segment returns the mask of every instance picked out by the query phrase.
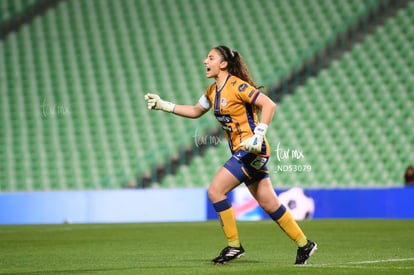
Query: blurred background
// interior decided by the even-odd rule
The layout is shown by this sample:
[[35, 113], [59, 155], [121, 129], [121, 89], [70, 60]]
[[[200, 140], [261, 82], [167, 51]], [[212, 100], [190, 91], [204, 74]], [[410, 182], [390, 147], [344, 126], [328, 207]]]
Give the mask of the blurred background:
[[404, 0], [254, 0], [119, 0], [1, 0], [0, 5], [0, 193], [137, 189], [206, 188], [215, 172], [231, 155], [215, 117], [209, 113], [197, 120], [181, 118], [161, 112], [149, 111], [143, 98], [146, 92], [157, 93], [164, 99], [181, 104], [195, 104], [212, 80], [205, 78], [204, 59], [211, 48], [223, 44], [241, 53], [256, 83], [265, 86], [263, 91], [279, 104], [267, 137], [272, 147], [272, 157], [268, 164], [274, 188], [285, 189], [297, 186], [307, 189], [395, 188], [404, 186], [406, 168], [414, 163], [414, 46], [414, 1]]

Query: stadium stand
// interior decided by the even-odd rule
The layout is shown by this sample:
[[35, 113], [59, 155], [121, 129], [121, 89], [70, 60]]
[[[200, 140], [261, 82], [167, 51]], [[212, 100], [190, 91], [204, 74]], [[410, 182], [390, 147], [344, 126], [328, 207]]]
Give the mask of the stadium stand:
[[[287, 188], [297, 184], [306, 187], [366, 187], [402, 185], [402, 172], [406, 164], [414, 161], [413, 147], [414, 141], [412, 134], [414, 99], [412, 95], [414, 50], [410, 45], [414, 38], [414, 33], [408, 29], [414, 24], [414, 3], [410, 3], [406, 9], [399, 12], [394, 18], [387, 21], [383, 27], [377, 29], [374, 34], [356, 46], [348, 53], [314, 78], [309, 79], [304, 86], [297, 89], [293, 95], [284, 97], [278, 108], [274, 125], [268, 133], [268, 138], [273, 144], [273, 156], [268, 164], [274, 185], [280, 188]], [[208, 165], [212, 156], [228, 154], [228, 147], [224, 143], [217, 147], [208, 149], [203, 162], [196, 161], [187, 168], [179, 171], [176, 180], [186, 182], [205, 187], [210, 181], [200, 182], [195, 175], [200, 175], [206, 167], [212, 167], [206, 174], [213, 174], [217, 168]], [[302, 152], [303, 158], [295, 159], [294, 150]], [[278, 152], [283, 157], [283, 152], [289, 152], [287, 159], [278, 159]], [[173, 181], [170, 177], [161, 184], [169, 186]], [[303, 170], [294, 172], [288, 169]], [[182, 174], [189, 174], [190, 178], [186, 177]]]
[[0, 39], [4, 39], [8, 35], [19, 30], [22, 25], [26, 24], [30, 24], [33, 19], [34, 18], [43, 14], [49, 9], [55, 7], [61, 0], [5, 0], [0, 2]]
[[[259, 84], [272, 85], [288, 75], [342, 30], [369, 12], [380, 1], [314, 1], [254, 1], [221, 1], [159, 0], [125, 1], [93, 0], [89, 1], [61, 1], [54, 7], [0, 40], [0, 61], [1, 119], [4, 131], [0, 137], [0, 144], [4, 150], [0, 156], [0, 191], [17, 191], [121, 188], [126, 186], [141, 187], [141, 183], [136, 181], [144, 174], [151, 179], [152, 187], [159, 186], [204, 186], [218, 163], [222, 163], [228, 154], [225, 143], [220, 143], [217, 148], [208, 148], [205, 154], [163, 180], [157, 176], [157, 168], [171, 158], [193, 145], [195, 136], [207, 135], [216, 129], [216, 123], [211, 115], [196, 121], [178, 118], [157, 112], [149, 113], [142, 99], [145, 92], [156, 92], [172, 101], [193, 105], [210, 81], [204, 78], [203, 58], [209, 49], [218, 44], [227, 44], [243, 53], [254, 77]], [[302, 143], [314, 134], [316, 144], [332, 129], [327, 128], [317, 133], [306, 127], [307, 137], [292, 131], [289, 118], [303, 118], [304, 97], [298, 95], [311, 88], [306, 87], [282, 101], [278, 117], [282, 126], [269, 131], [271, 141], [284, 140], [281, 134], [285, 129], [289, 136], [301, 138], [297, 143], [285, 146], [302, 146], [306, 156], [313, 169], [325, 169], [333, 174], [313, 170], [303, 184], [329, 187], [330, 175], [338, 176], [334, 167], [326, 165], [325, 154], [314, 154], [313, 143]], [[331, 72], [316, 77], [314, 91], [331, 91], [324, 83], [332, 80]], [[395, 184], [397, 171], [392, 172], [387, 165], [387, 177], [375, 178], [371, 184]], [[303, 180], [297, 173], [287, 173], [274, 183], [290, 185]], [[335, 185], [357, 185], [367, 183], [345, 174], [345, 180], [337, 178], [331, 182]], [[401, 117], [405, 116], [410, 94], [406, 93], [406, 104], [399, 104]], [[412, 149], [410, 136], [405, 135], [407, 129], [401, 127], [401, 134], [407, 138], [405, 150]], [[402, 41], [397, 48], [407, 52], [411, 48], [405, 45], [407, 39], [402, 32]], [[401, 75], [399, 70], [387, 83], [393, 87]], [[400, 21], [412, 22], [412, 13], [407, 12]], [[327, 127], [337, 126], [336, 122], [327, 122]], [[313, 110], [318, 110], [318, 102], [314, 102]], [[398, 84], [403, 94], [406, 87]], [[353, 115], [361, 110], [353, 108]], [[317, 118], [318, 112], [309, 116]], [[309, 125], [304, 120], [300, 126]], [[372, 179], [372, 169], [367, 175]], [[358, 93], [351, 98], [358, 100]], [[411, 64], [407, 71], [412, 72]]]
[[11, 19], [17, 15], [18, 14], [22, 12], [27, 8], [34, 4], [35, 0], [16, 0], [14, 1], [0, 1], [0, 23], [3, 23]]

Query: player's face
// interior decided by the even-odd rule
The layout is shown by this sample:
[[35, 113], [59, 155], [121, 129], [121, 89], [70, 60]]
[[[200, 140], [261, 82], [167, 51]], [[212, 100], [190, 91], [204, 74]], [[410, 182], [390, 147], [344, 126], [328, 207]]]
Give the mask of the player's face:
[[207, 58], [204, 60], [204, 64], [206, 67], [206, 77], [209, 78], [217, 78], [221, 71], [225, 70], [227, 62], [223, 61], [222, 57], [216, 49], [212, 49], [208, 54]]

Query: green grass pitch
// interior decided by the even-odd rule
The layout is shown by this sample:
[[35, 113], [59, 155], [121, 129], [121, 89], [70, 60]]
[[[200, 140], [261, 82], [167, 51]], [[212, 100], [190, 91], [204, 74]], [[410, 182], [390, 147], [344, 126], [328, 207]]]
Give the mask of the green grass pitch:
[[252, 222], [238, 222], [241, 242], [246, 250], [246, 256], [222, 266], [214, 266], [210, 262], [226, 244], [218, 221], [189, 223], [97, 224], [26, 225], [18, 226], [0, 226], [0, 274], [414, 274], [414, 220], [316, 220], [300, 222], [301, 226], [308, 236], [319, 244], [319, 248], [306, 266], [293, 266], [296, 253], [296, 247], [271, 220]]

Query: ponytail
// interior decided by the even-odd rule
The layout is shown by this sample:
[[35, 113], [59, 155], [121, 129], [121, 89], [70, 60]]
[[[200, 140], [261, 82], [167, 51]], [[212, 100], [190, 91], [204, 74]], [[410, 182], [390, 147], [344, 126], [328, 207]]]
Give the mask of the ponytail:
[[228, 66], [227, 69], [229, 73], [239, 78], [248, 83], [255, 88], [258, 89], [262, 88], [262, 86], [257, 86], [254, 82], [242, 57], [239, 52], [231, 50], [229, 47], [225, 46], [218, 46], [213, 49], [216, 49], [220, 54], [223, 58], [224, 61], [228, 62]]

